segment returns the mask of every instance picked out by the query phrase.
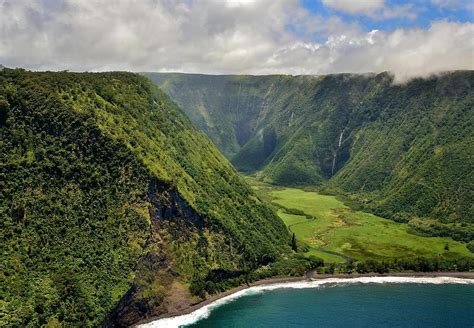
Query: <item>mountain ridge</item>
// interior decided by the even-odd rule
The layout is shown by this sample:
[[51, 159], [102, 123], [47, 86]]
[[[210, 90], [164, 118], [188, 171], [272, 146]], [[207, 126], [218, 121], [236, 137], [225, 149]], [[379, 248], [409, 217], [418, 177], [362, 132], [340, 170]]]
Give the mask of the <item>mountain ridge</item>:
[[[426, 79], [415, 79], [405, 84], [393, 84], [393, 76], [387, 73], [363, 75], [351, 74], [339, 74], [324, 76], [229, 76], [225, 77], [172, 75], [150, 73], [146, 75], [160, 85], [179, 105], [199, 128], [206, 132], [239, 170], [257, 173], [262, 179], [284, 185], [324, 185], [326, 189], [345, 193], [380, 215], [405, 222], [422, 218], [431, 226], [430, 231], [436, 231], [438, 223], [451, 225], [440, 229], [445, 233], [450, 229], [456, 232], [458, 239], [471, 240], [474, 234], [454, 224], [460, 223], [473, 224], [474, 210], [470, 205], [474, 199], [473, 178], [468, 166], [474, 166], [472, 153], [473, 125], [473, 97], [474, 71], [456, 71], [443, 73]], [[436, 172], [430, 172], [430, 168], [436, 168]]]
[[5, 234], [1, 290], [4, 301], [1, 323], [11, 326], [67, 325], [97, 326], [104, 322], [109, 326], [128, 326], [146, 317], [166, 313], [173, 304], [172, 293], [179, 292], [190, 302], [195, 302], [205, 295], [237, 285], [257, 270], [261, 275], [270, 274], [271, 264], [290, 252], [288, 231], [282, 222], [251, 190], [203, 133], [199, 132], [169, 98], [147, 79], [136, 74], [119, 72], [103, 73], [32, 72], [5, 69], [0, 72], [0, 203], [1, 229]]

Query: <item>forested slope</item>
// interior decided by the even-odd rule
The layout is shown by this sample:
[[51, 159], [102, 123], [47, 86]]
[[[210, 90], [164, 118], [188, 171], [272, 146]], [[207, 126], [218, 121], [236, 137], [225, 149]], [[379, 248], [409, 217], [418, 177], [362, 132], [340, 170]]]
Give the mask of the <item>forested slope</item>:
[[[387, 73], [361, 75], [343, 74], [323, 76], [213, 76], [149, 73], [149, 77], [159, 84], [214, 141], [227, 155], [239, 170], [259, 173], [262, 178], [283, 185], [317, 185], [348, 194], [379, 214], [403, 221], [409, 221], [419, 229], [432, 234], [449, 234], [458, 239], [469, 240], [473, 239], [474, 207], [474, 146], [474, 95], [473, 91], [474, 71], [459, 71], [423, 79], [415, 79], [403, 85], [394, 85], [392, 76]], [[245, 138], [237, 137], [245, 130]]]
[[213, 141], [227, 157], [231, 158], [240, 151], [241, 147], [253, 136], [259, 116], [264, 109], [265, 96], [269, 95], [274, 81], [268, 76], [236, 76], [222, 75], [218, 76], [195, 74], [170, 73], [162, 74], [151, 73], [146, 75], [160, 85], [162, 89], [168, 93], [179, 106], [185, 108], [185, 112], [198, 127], [211, 137]]
[[198, 131], [164, 93], [146, 78], [131, 73], [34, 73], [21, 70], [3, 69], [0, 74], [0, 218], [2, 235], [1, 306], [0, 325], [16, 327], [51, 325], [76, 326], [99, 326], [116, 307], [114, 315], [108, 319], [107, 325], [128, 325], [147, 316], [167, 312], [173, 304], [170, 295], [178, 290], [189, 302], [194, 301], [188, 290], [198, 295], [241, 283], [244, 276], [273, 261], [288, 250], [289, 237], [283, 222], [257, 198], [205, 135]]

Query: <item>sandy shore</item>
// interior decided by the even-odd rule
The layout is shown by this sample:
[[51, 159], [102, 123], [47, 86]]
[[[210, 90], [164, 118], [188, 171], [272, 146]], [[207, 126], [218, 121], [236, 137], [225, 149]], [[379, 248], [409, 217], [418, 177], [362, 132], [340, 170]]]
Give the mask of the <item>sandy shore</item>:
[[137, 325], [148, 323], [156, 320], [189, 314], [207, 305], [227, 296], [250, 287], [275, 284], [283, 283], [307, 281], [332, 278], [347, 278], [370, 277], [441, 277], [447, 277], [469, 279], [474, 279], [474, 272], [399, 272], [397, 273], [390, 273], [384, 274], [372, 273], [360, 274], [356, 273], [350, 274], [323, 274], [309, 273], [301, 277], [280, 277], [263, 279], [249, 284], [240, 286], [211, 296], [205, 300], [179, 311], [170, 312], [160, 316], [150, 318], [140, 321]]

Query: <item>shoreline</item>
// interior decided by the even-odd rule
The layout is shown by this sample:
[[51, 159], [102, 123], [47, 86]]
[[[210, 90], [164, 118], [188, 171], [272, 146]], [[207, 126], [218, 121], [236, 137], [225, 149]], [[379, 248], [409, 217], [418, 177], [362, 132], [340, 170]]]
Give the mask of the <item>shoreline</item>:
[[262, 286], [276, 284], [296, 282], [305, 282], [333, 278], [347, 278], [376, 277], [444, 277], [468, 279], [474, 279], [474, 272], [456, 272], [448, 271], [446, 272], [399, 272], [379, 274], [380, 273], [366, 273], [362, 274], [358, 273], [348, 274], [320, 274], [308, 273], [304, 276], [298, 277], [278, 277], [262, 279], [246, 285], [239, 286], [217, 294], [215, 294], [202, 301], [180, 310], [171, 312], [158, 316], [145, 319], [138, 322], [133, 326], [135, 327], [152, 322], [157, 320], [191, 314], [193, 312], [201, 308], [228, 296], [251, 287]]

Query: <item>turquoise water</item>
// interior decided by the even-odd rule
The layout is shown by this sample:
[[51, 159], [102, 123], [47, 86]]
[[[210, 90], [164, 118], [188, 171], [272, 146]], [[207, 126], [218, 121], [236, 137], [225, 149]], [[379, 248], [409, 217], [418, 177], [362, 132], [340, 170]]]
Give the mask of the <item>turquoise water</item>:
[[300, 289], [278, 289], [252, 295], [244, 296], [212, 310], [209, 317], [185, 327], [224, 327], [228, 328], [289, 327], [428, 327], [474, 327], [474, 285], [465, 285], [445, 284], [441, 285], [419, 284], [371, 284], [367, 285], [325, 286], [320, 288]]

